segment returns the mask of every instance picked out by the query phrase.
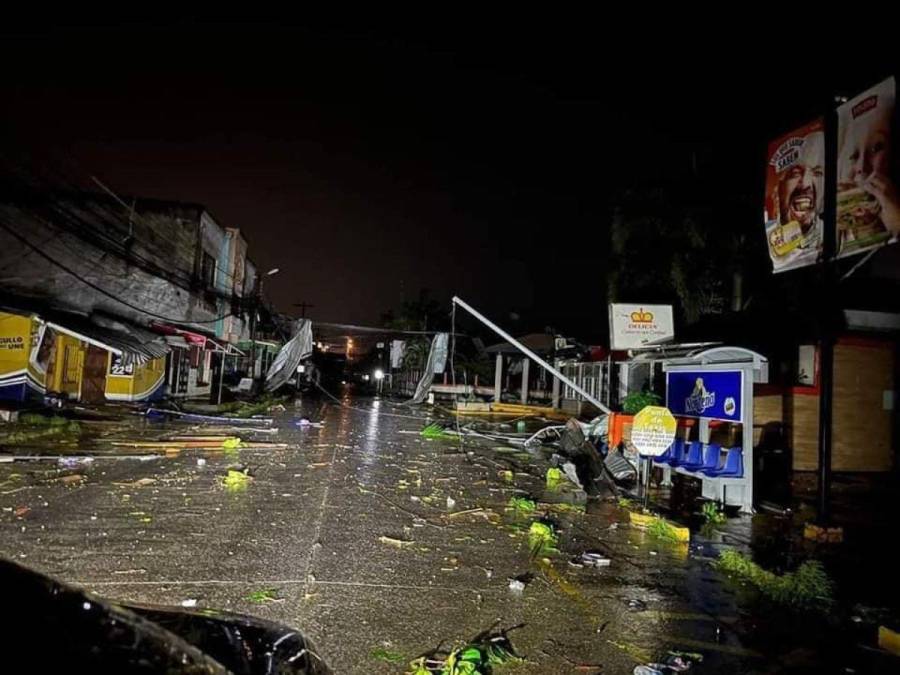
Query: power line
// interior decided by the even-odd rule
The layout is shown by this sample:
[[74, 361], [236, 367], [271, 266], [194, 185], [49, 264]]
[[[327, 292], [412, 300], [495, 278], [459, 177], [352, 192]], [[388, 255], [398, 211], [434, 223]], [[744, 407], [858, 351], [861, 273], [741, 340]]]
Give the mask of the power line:
[[208, 324], [215, 323], [230, 316], [235, 316], [233, 311], [211, 320], [196, 320], [167, 317], [150, 311], [130, 303], [109, 292], [105, 289], [84, 278], [67, 266], [48, 255], [12, 229], [6, 223], [0, 222], [0, 227], [16, 239], [52, 264], [58, 267], [89, 287], [109, 298], [129, 308], [155, 318], [169, 322], [195, 324]]

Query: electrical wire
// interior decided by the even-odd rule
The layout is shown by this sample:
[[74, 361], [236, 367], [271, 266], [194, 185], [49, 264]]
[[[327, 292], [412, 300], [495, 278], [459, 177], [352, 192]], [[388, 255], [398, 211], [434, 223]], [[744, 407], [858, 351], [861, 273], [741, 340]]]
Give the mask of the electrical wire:
[[0, 227], [24, 245], [52, 264], [58, 267], [84, 284], [107, 297], [129, 308], [155, 318], [168, 322], [192, 324], [212, 324], [231, 316], [235, 316], [233, 311], [210, 320], [198, 320], [168, 317], [140, 307], [120, 298], [94, 283], [89, 281], [67, 266], [53, 258], [16, 232], [4, 222], [0, 222]]

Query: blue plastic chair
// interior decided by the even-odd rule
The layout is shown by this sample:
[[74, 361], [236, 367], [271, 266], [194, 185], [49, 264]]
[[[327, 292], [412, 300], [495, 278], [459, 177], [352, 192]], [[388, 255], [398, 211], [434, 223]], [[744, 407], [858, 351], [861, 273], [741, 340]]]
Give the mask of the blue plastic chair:
[[698, 441], [693, 441], [689, 443], [685, 459], [678, 465], [689, 471], [693, 471], [700, 467], [703, 463], [703, 444]]
[[684, 452], [684, 440], [681, 438], [676, 438], [665, 453], [653, 459], [654, 463], [672, 466], [677, 466], [679, 462], [683, 460]]
[[707, 444], [704, 449], [702, 461], [695, 463], [686, 463], [683, 465], [685, 469], [694, 472], [706, 470], [714, 470], [718, 468], [721, 454], [721, 446], [718, 444]]
[[718, 478], [739, 478], [743, 476], [743, 456], [741, 447], [733, 447], [728, 449], [724, 465], [720, 468], [709, 470], [702, 470], [703, 474], [709, 477]]

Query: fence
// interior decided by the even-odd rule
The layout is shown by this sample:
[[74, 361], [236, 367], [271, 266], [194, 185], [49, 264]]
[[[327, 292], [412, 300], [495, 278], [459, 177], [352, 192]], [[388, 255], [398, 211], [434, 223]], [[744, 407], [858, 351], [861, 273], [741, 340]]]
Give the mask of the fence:
[[[610, 363], [602, 361], [595, 362], [574, 362], [564, 363], [560, 368], [561, 373], [598, 400], [612, 406], [618, 406], [617, 378], [614, 371], [610, 379]], [[584, 401], [584, 396], [567, 385], [561, 384], [561, 398], [565, 400]], [[613, 363], [612, 368], [616, 368], [619, 364]]]

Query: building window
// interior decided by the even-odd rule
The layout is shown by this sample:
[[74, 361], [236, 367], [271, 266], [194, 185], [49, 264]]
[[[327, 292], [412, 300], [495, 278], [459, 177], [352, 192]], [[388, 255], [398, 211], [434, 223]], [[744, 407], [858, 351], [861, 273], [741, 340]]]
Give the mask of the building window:
[[216, 261], [214, 257], [205, 251], [202, 252], [201, 269], [201, 280], [206, 288], [215, 288], [216, 265]]
[[800, 345], [798, 349], [798, 354], [797, 371], [795, 379], [795, 384], [801, 386], [816, 386], [816, 345]]

